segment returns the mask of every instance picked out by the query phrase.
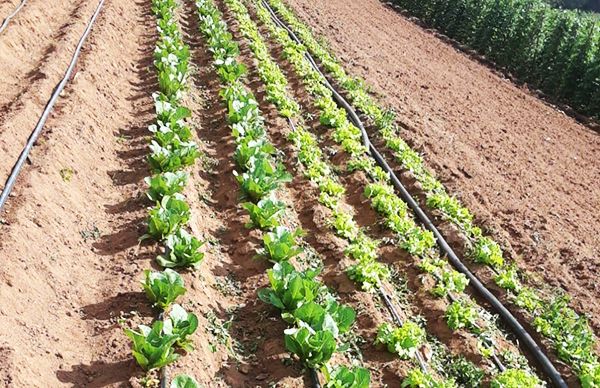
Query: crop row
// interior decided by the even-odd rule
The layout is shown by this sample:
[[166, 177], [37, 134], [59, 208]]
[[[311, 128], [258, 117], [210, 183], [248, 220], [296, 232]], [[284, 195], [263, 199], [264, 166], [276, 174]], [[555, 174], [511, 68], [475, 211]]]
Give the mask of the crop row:
[[[366, 289], [371, 291], [380, 289], [381, 284], [389, 274], [389, 270], [377, 261], [377, 243], [368, 237], [360, 230], [350, 215], [341, 208], [339, 200], [343, 197], [344, 188], [332, 178], [332, 168], [322, 160], [322, 153], [313, 137], [298, 124], [294, 125], [292, 119], [299, 120], [298, 104], [285, 92], [286, 80], [277, 65], [269, 56], [265, 45], [256, 27], [249, 17], [245, 8], [238, 0], [225, 0], [234, 12], [241, 26], [242, 31], [250, 41], [250, 46], [258, 61], [258, 73], [267, 86], [267, 98], [277, 106], [281, 116], [289, 118], [294, 130], [290, 135], [299, 150], [300, 161], [306, 168], [306, 175], [319, 186], [321, 192], [320, 201], [332, 210], [330, 222], [335, 231], [342, 237], [346, 238], [350, 244], [346, 253], [357, 259], [358, 263], [350, 267], [348, 271], [349, 275]], [[380, 327], [378, 341], [386, 343], [390, 349], [396, 349], [397, 353], [406, 358], [411, 355], [422, 345], [423, 333], [421, 328], [410, 321], [395, 329], [385, 324]], [[445, 289], [448, 282], [439, 285], [434, 292], [450, 292]], [[501, 376], [499, 381], [509, 375], [519, 375], [519, 371], [511, 370]], [[525, 374], [521, 374], [524, 379], [529, 377]], [[410, 384], [412, 373], [410, 378], [405, 383]], [[265, 12], [264, 21], [269, 16]], [[418, 375], [418, 371], [413, 371]]]
[[[357, 262], [347, 270], [360, 287], [371, 292], [379, 291], [390, 275], [390, 270], [383, 264], [377, 261], [377, 251], [378, 243], [369, 237], [358, 227], [351, 214], [343, 204], [345, 189], [336, 178], [334, 171], [323, 159], [323, 155], [314, 136], [303, 128], [300, 106], [287, 90], [287, 80], [279, 67], [270, 55], [267, 47], [255, 24], [251, 19], [244, 4], [238, 0], [225, 0], [225, 2], [238, 21], [242, 34], [248, 39], [250, 47], [257, 61], [257, 67], [259, 76], [266, 86], [267, 100], [275, 105], [280, 116], [288, 119], [293, 130], [288, 133], [288, 138], [296, 148], [299, 163], [303, 166], [305, 176], [319, 188], [319, 201], [331, 211], [327, 218], [329, 225], [337, 234], [348, 242], [345, 252], [346, 257], [354, 258]], [[384, 344], [392, 352], [397, 354], [403, 359], [411, 359], [425, 343], [425, 331], [413, 321], [407, 321], [400, 327], [394, 327], [388, 323], [381, 324], [376, 342]], [[404, 381], [405, 386], [417, 386], [416, 381], [422, 380], [451, 387], [451, 382], [436, 381], [434, 377], [415, 368]]]
[[[181, 104], [186, 89], [190, 55], [188, 47], [184, 44], [175, 13], [177, 5], [175, 0], [152, 0], [152, 11], [156, 18], [159, 37], [154, 52], [154, 64], [157, 74], [159, 92], [153, 94], [157, 121], [148, 128], [153, 135], [148, 162], [153, 175], [146, 178], [148, 199], [156, 204], [149, 212], [147, 233], [140, 239], [152, 239], [164, 244], [164, 252], [156, 258], [157, 264], [165, 268], [162, 272], [146, 270], [142, 286], [153, 307], [159, 310], [158, 318], [151, 326], [139, 325], [138, 331], [125, 328], [125, 333], [132, 341], [132, 353], [140, 367], [149, 372], [161, 368], [165, 368], [184, 354], [194, 349], [191, 337], [198, 327], [198, 319], [195, 314], [186, 312], [175, 300], [186, 292], [183, 279], [173, 268], [198, 267], [204, 255], [198, 249], [204, 244], [186, 230], [190, 215], [190, 208], [182, 192], [190, 175], [183, 169], [192, 165], [200, 154], [197, 145], [192, 139], [192, 132], [185, 120], [191, 116], [190, 110]], [[170, 386], [174, 388], [197, 388], [197, 382], [190, 376], [179, 375], [173, 379]], [[151, 375], [145, 375], [146, 383], [150, 385]], [[167, 375], [163, 370], [161, 378], [166, 383]]]
[[[320, 112], [321, 123], [334, 129], [332, 138], [351, 156], [348, 165], [349, 170], [362, 170], [374, 181], [365, 188], [365, 195], [370, 198], [373, 208], [385, 217], [387, 226], [398, 236], [399, 246], [418, 258], [418, 266], [433, 277], [437, 284], [431, 291], [434, 295], [447, 298], [450, 302], [445, 319], [452, 330], [466, 328], [479, 339], [481, 355], [496, 358], [495, 349], [500, 335], [485, 310], [481, 309], [463, 292], [468, 282], [464, 276], [451, 269], [448, 263], [440, 258], [439, 253], [435, 248], [435, 241], [432, 235], [418, 226], [409, 215], [406, 204], [396, 196], [386, 173], [374, 164], [373, 160], [366, 154], [366, 150], [360, 141], [360, 131], [348, 121], [345, 110], [336, 107], [330, 90], [324, 86], [324, 78], [313, 69], [304, 55], [305, 51], [304, 47], [295, 43], [283, 28], [278, 28], [272, 21], [266, 8], [259, 4], [257, 8], [257, 15], [270, 30], [275, 39], [284, 49], [284, 56], [289, 60], [304, 83], [306, 88], [315, 99], [315, 105]], [[531, 385], [537, 384], [537, 379], [526, 370], [517, 371], [510, 369], [500, 376], [512, 375]]]
[[381, 108], [368, 92], [364, 82], [348, 75], [338, 61], [314, 37], [309, 29], [279, 0], [274, 0], [270, 3], [300, 37], [307, 48], [319, 61], [337, 83], [344, 89], [354, 106], [369, 118], [403, 167], [410, 172], [425, 193], [427, 207], [440, 212], [444, 218], [459, 228], [468, 239], [469, 248], [466, 255], [474, 262], [488, 266], [495, 274], [494, 279], [497, 285], [506, 291], [515, 304], [528, 312], [536, 329], [552, 341], [560, 358], [574, 367], [580, 377], [582, 384], [600, 384], [600, 364], [593, 350], [595, 338], [586, 318], [568, 307], [568, 296], [560, 296], [551, 301], [546, 301], [533, 289], [522, 284], [519, 278], [518, 269], [514, 263], [507, 263], [499, 244], [484, 234], [480, 228], [473, 224], [473, 214], [456, 199], [449, 195], [445, 188], [425, 166], [422, 157], [408, 146], [399, 135], [399, 131], [393, 111]]
[[287, 205], [277, 198], [277, 193], [291, 178], [278, 158], [276, 148], [269, 141], [261, 112], [253, 95], [244, 85], [246, 69], [237, 59], [239, 47], [230, 34], [219, 10], [211, 0], [197, 0], [197, 4], [200, 20], [200, 29], [206, 40], [213, 59], [213, 64], [221, 82], [220, 94], [227, 107], [227, 117], [236, 145], [234, 158], [239, 171], [234, 172], [244, 198], [249, 201], [242, 205], [248, 212], [251, 221], [246, 226], [262, 230], [263, 247], [256, 252], [274, 265], [268, 272], [270, 287], [259, 291], [259, 298], [281, 310], [281, 318], [290, 325], [284, 332], [285, 348], [299, 358], [306, 367], [319, 370], [325, 375], [326, 387], [364, 388], [369, 385], [370, 376], [368, 371], [362, 367], [330, 366], [330, 360], [335, 352], [344, 350], [343, 336], [350, 331], [355, 319], [355, 313], [352, 308], [338, 303], [329, 290], [317, 278], [321, 269], [311, 267], [299, 271], [293, 263], [302, 250], [300, 242], [303, 231], [282, 225]]

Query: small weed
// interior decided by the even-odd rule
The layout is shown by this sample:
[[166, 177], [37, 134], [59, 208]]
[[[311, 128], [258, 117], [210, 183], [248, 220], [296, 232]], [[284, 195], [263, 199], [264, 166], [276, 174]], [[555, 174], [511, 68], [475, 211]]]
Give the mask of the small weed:
[[365, 345], [367, 342], [365, 339], [354, 331], [347, 332], [342, 337], [343, 346], [347, 347], [348, 349], [345, 354], [350, 361], [354, 362], [363, 363], [363, 356], [360, 347]]
[[123, 133], [116, 135], [116, 142], [120, 144], [122, 144], [130, 140], [131, 140], [132, 137], [128, 135], [122, 134]]
[[201, 153], [200, 159], [202, 168], [206, 171], [216, 171], [218, 166], [219, 162], [216, 158], [211, 157], [205, 153]]
[[93, 225], [88, 226], [88, 228], [80, 231], [80, 234], [84, 241], [85, 243], [89, 240], [97, 240], [101, 235], [100, 231], [96, 225], [92, 224]]
[[237, 361], [239, 358], [234, 348], [236, 341], [231, 337], [230, 330], [234, 317], [232, 314], [227, 321], [223, 321], [216, 316], [213, 311], [209, 311], [205, 314], [205, 318], [208, 320], [208, 324], [205, 329], [208, 333], [212, 335], [212, 340], [209, 345], [211, 350], [213, 353], [217, 351], [219, 345], [224, 346], [227, 350]]
[[213, 287], [220, 292], [223, 296], [240, 296], [242, 292], [241, 290], [239, 281], [236, 280], [233, 274], [229, 274], [226, 276], [216, 278], [217, 280], [216, 284]]
[[70, 182], [72, 178], [74, 173], [73, 169], [69, 168], [64, 168], [60, 170], [59, 173], [64, 182]]

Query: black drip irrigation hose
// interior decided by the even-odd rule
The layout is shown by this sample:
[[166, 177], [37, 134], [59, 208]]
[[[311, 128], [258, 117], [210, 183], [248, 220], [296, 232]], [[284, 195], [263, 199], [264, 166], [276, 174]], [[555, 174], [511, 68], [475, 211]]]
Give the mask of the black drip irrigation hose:
[[7, 180], [0, 196], [0, 211], [5, 204], [16, 182], [18, 176], [30, 152], [38, 138], [55, 104], [70, 78], [77, 62], [83, 45], [89, 34], [101, 10], [105, 0], [100, 0], [83, 34], [80, 39], [64, 76], [57, 86], [55, 87], [51, 96], [47, 103], [43, 112], [33, 131], [31, 133], [26, 144], [12, 170], [10, 175]]
[[317, 370], [314, 368], [310, 368], [309, 372], [310, 376], [310, 378], [313, 388], [321, 388], [321, 384], [319, 379]]
[[0, 33], [1, 33], [5, 30], [8, 25], [10, 21], [21, 9], [25, 4], [28, 0], [22, 0], [12, 13], [7, 16], [4, 20], [0, 26]]
[[[168, 386], [169, 379], [168, 366], [166, 365], [160, 368], [159, 385], [160, 388], [167, 388]], [[164, 322], [164, 311], [161, 311], [156, 319]]]
[[[352, 121], [361, 131], [364, 144], [370, 150], [370, 156], [374, 158], [378, 165], [388, 173], [396, 190], [398, 190], [402, 199], [411, 209], [422, 224], [434, 234], [440, 250], [446, 254], [451, 264], [460, 272], [466, 275], [471, 285], [481, 296], [498, 314], [540, 366], [543, 371], [548, 377], [555, 387], [567, 388], [567, 385], [560, 374], [532, 337], [511, 313], [482, 283], [461, 261], [429, 218], [402, 184], [381, 154], [371, 142], [362, 122], [350, 104], [327, 82], [323, 83], [330, 89], [337, 103], [347, 111]], [[269, 11], [274, 22], [286, 30], [299, 45], [303, 42], [278, 17], [269, 4], [262, 0], [263, 4]], [[306, 52], [315, 71], [319, 72], [326, 81], [325, 75], [319, 69], [311, 55]]]

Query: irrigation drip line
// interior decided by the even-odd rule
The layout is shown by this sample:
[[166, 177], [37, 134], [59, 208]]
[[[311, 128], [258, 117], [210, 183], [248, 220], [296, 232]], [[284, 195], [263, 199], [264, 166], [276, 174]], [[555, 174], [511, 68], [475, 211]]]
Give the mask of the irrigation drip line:
[[[169, 381], [168, 372], [168, 366], [166, 365], [162, 367], [161, 366], [160, 371], [159, 384], [160, 388], [167, 388], [168, 386], [168, 379]], [[158, 314], [157, 320], [159, 321], [163, 321], [164, 324], [164, 310]]]
[[5, 204], [14, 186], [25, 161], [26, 161], [33, 146], [37, 140], [55, 104], [70, 78], [77, 62], [83, 45], [89, 34], [101, 10], [105, 0], [100, 0], [86, 28], [77, 45], [69, 65], [64, 76], [57, 86], [55, 87], [51, 96], [47, 103], [43, 112], [33, 131], [31, 133], [26, 144], [12, 170], [10, 175], [7, 180], [0, 196], [0, 211]]
[[28, 0], [22, 0], [12, 13], [7, 16], [0, 27], [0, 33], [1, 33], [5, 30], [8, 25], [10, 21], [21, 9], [25, 4]]
[[[325, 80], [324, 85], [330, 89], [337, 103], [346, 110], [352, 121], [361, 131], [364, 145], [369, 149], [370, 155], [377, 163], [383, 169], [388, 173], [396, 190], [398, 190], [402, 199], [411, 209], [421, 223], [434, 234], [440, 250], [445, 253], [453, 266], [460, 272], [467, 276], [471, 285], [480, 295], [493, 308], [526, 348], [550, 380], [556, 387], [567, 388], [567, 385], [560, 374], [532, 337], [513, 315], [482, 283], [464, 264], [457, 256], [439, 231], [397, 177], [376, 147], [372, 144], [362, 122], [353, 108], [332, 86], [321, 71], [310, 54], [307, 50], [305, 54], [315, 71], [321, 74]], [[274, 22], [286, 30], [294, 41], [301, 45], [302, 42], [289, 27], [285, 25], [266, 1], [261, 1], [269, 11]]]
[[310, 378], [313, 388], [321, 388], [320, 380], [319, 379], [317, 370], [314, 368], [310, 368]]

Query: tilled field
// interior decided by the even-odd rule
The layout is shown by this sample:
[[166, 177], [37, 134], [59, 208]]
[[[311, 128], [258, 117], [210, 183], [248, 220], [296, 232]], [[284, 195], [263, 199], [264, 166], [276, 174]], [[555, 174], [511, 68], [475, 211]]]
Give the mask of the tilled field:
[[[597, 300], [599, 173], [599, 136], [529, 95], [379, 2], [289, 0], [289, 8], [279, 0], [106, 1], [70, 81], [44, 128], [0, 217], [0, 379], [7, 386], [154, 386], [185, 373], [205, 386], [316, 386], [316, 380], [327, 387], [406, 386], [519, 386], [600, 384], [596, 337], [600, 316]], [[7, 176], [67, 64], [97, 2], [28, 1], [0, 37], [0, 122], [1, 176]], [[163, 351], [161, 360], [150, 358], [149, 341], [130, 351], [139, 324], [157, 328]], [[182, 280], [186, 289], [164, 303], [159, 285], [144, 276]], [[431, 231], [412, 210], [400, 187], [405, 187], [433, 222]], [[188, 338], [178, 333], [175, 300], [187, 313], [182, 325], [195, 325]], [[498, 318], [494, 302], [525, 331], [519, 336], [505, 318]], [[492, 292], [485, 297], [477, 289], [476, 278]], [[372, 156], [380, 151], [388, 164], [378, 164]], [[462, 270], [451, 265], [454, 256], [467, 266]], [[165, 182], [147, 187], [146, 176]], [[573, 298], [569, 303], [559, 296], [561, 288]], [[176, 175], [182, 179], [177, 185], [166, 181]], [[18, 4], [0, 6], [7, 14]]]

